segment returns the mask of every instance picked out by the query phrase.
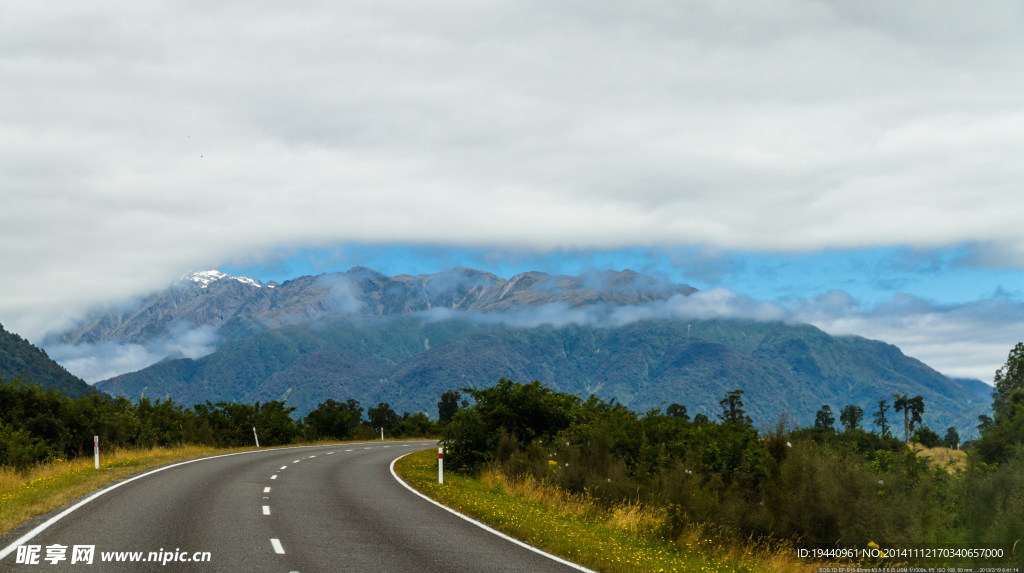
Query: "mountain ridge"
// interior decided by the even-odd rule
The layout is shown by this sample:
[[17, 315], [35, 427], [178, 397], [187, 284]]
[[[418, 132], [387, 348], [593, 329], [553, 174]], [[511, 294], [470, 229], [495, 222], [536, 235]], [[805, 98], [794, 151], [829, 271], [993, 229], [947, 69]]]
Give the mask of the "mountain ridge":
[[[127, 309], [102, 309], [90, 312], [78, 327], [45, 338], [44, 345], [114, 342], [142, 344], [170, 333], [173, 324], [185, 322], [193, 327], [210, 326], [218, 329], [225, 340], [239, 339], [261, 330], [319, 318], [360, 315], [381, 316], [401, 315], [439, 308], [485, 312], [499, 312], [516, 307], [566, 303], [570, 308], [601, 303], [616, 305], [638, 304], [696, 292], [693, 287], [660, 281], [630, 270], [589, 273], [576, 276], [552, 275], [535, 271], [518, 274], [507, 280], [487, 272], [459, 267], [433, 274], [388, 276], [365, 267], [354, 267], [345, 272], [298, 277], [270, 287], [247, 277], [234, 277], [215, 271], [192, 272], [167, 289], [145, 296], [134, 306]], [[201, 281], [195, 278], [196, 274], [206, 275]]]

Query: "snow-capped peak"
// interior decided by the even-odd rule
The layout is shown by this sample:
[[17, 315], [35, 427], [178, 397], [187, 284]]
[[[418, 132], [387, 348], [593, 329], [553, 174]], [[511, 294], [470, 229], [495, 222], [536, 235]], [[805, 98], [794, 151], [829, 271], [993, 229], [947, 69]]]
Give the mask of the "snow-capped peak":
[[206, 271], [199, 271], [190, 273], [182, 279], [186, 281], [191, 281], [198, 284], [202, 288], [208, 288], [211, 283], [222, 280], [229, 279], [260, 288], [265, 286], [260, 281], [247, 277], [237, 277], [225, 274], [217, 270], [208, 270]]

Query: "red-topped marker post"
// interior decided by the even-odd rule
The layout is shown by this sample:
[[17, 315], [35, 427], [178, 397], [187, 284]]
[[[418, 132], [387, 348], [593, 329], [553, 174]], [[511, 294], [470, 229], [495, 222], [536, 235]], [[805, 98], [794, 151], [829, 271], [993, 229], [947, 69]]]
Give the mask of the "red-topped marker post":
[[99, 470], [99, 452], [98, 439], [98, 435], [94, 435], [94, 461], [95, 469]]
[[438, 480], [439, 484], [443, 484], [443, 447], [438, 447]]

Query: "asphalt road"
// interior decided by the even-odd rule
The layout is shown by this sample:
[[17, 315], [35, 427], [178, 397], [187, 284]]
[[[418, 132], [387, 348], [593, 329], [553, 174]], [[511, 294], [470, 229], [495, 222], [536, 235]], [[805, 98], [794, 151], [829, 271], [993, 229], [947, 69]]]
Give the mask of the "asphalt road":
[[[215, 572], [340, 572], [387, 571], [518, 572], [573, 571], [569, 567], [488, 532], [420, 498], [394, 479], [389, 468], [392, 460], [408, 452], [437, 446], [428, 442], [372, 442], [368, 443], [281, 449], [210, 458], [171, 467], [131, 481], [85, 503], [19, 546], [38, 546], [37, 564], [19, 563], [17, 549], [0, 560], [0, 571], [72, 571], [81, 573], [114, 571]], [[59, 512], [33, 520], [0, 539], [0, 550], [11, 547], [19, 538]], [[114, 562], [114, 553], [128, 560], [134, 551], [143, 562]], [[74, 546], [94, 547], [91, 564], [82, 561], [88, 556]], [[165, 563], [148, 561], [151, 555]], [[22, 549], [22, 561], [29, 557]]]

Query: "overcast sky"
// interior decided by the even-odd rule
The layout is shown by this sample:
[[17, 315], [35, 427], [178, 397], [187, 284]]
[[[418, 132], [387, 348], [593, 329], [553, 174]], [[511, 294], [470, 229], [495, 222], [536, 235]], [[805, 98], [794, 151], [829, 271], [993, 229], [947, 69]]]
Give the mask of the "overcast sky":
[[166, 285], [188, 271], [219, 267], [277, 276], [287, 270], [340, 270], [370, 261], [390, 272], [428, 271], [464, 261], [498, 273], [532, 266], [552, 272], [588, 267], [633, 268], [779, 306], [828, 330], [886, 339], [948, 374], [990, 378], [1015, 343], [1024, 337], [1024, 192], [1024, 10], [1018, 2], [491, 2], [485, 1], [359, 2], [12, 2], [0, 3], [0, 323], [35, 341], [97, 303], [123, 300]]

